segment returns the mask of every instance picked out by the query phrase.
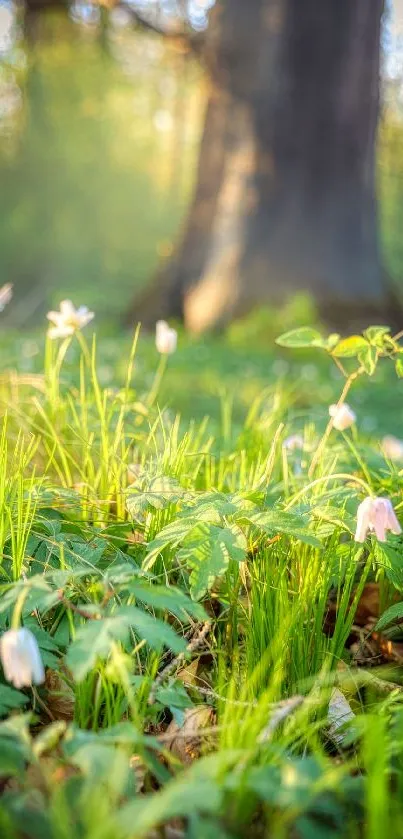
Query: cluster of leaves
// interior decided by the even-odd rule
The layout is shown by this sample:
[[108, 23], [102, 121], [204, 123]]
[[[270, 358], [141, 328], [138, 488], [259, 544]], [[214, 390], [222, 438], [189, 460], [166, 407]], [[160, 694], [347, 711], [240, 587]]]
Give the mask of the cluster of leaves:
[[289, 331], [278, 338], [277, 342], [280, 346], [294, 349], [313, 348], [318, 348], [326, 351], [334, 360], [356, 358], [359, 364], [359, 369], [371, 376], [375, 371], [380, 358], [391, 358], [394, 362], [396, 372], [399, 378], [403, 377], [403, 346], [399, 344], [400, 335], [392, 336], [390, 328], [386, 326], [370, 326], [360, 335], [353, 335], [343, 339], [339, 334], [333, 333], [325, 338], [318, 330], [308, 327], [303, 327]]

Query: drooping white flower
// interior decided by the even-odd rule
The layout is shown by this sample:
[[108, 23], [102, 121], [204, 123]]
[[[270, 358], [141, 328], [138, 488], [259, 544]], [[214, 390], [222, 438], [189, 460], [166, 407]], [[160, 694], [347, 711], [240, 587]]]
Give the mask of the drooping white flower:
[[283, 447], [285, 450], [290, 452], [302, 450], [304, 446], [304, 440], [301, 434], [293, 434], [286, 438], [283, 443]]
[[36, 638], [30, 630], [25, 628], [11, 629], [3, 633], [0, 639], [0, 656], [5, 678], [18, 689], [42, 683], [45, 679], [44, 668]]
[[392, 505], [389, 499], [382, 497], [372, 497], [368, 496], [360, 504], [357, 511], [357, 523], [355, 537], [356, 542], [364, 542], [367, 536], [368, 532], [375, 532], [377, 539], [381, 542], [385, 542], [387, 530], [396, 535], [400, 534], [402, 530]]
[[13, 290], [12, 292], [13, 287], [11, 283], [7, 283], [0, 288], [0, 312], [2, 312], [7, 304], [9, 303], [12, 298]]
[[164, 320], [159, 320], [156, 324], [156, 346], [158, 351], [162, 354], [171, 354], [176, 351], [177, 343], [177, 333], [175, 329], [169, 327], [169, 326]]
[[86, 326], [94, 317], [94, 313], [90, 311], [87, 306], [81, 306], [76, 310], [71, 300], [65, 300], [60, 303], [60, 311], [50, 311], [47, 315], [47, 317], [53, 325], [48, 329], [48, 336], [52, 339], [69, 337], [79, 330]]
[[392, 460], [403, 460], [403, 441], [397, 438], [392, 435], [388, 435], [383, 438], [381, 445], [383, 451], [386, 457]]
[[333, 427], [340, 431], [345, 430], [353, 425], [356, 420], [356, 415], [347, 403], [343, 403], [338, 406], [335, 404], [330, 405], [329, 410], [329, 414], [333, 421]]

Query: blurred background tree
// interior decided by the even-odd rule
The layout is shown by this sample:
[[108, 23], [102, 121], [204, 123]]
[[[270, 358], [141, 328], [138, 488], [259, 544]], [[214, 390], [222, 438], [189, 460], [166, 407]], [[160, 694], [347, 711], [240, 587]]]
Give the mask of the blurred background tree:
[[[196, 330], [219, 323], [257, 303], [275, 300], [294, 290], [309, 289], [339, 321], [366, 310], [370, 318], [388, 316], [389, 274], [398, 290], [403, 258], [400, 232], [403, 216], [400, 32], [401, 0], [386, 9], [381, 30], [382, 0], [298, 1], [294, 0], [181, 0], [146, 0], [102, 6], [82, 2], [58, 9], [42, 0], [30, 0], [25, 9], [7, 0], [0, 1], [0, 244], [2, 279], [15, 283], [17, 303], [8, 316], [17, 327], [66, 294], [95, 307], [107, 319], [116, 319], [130, 307], [130, 319], [153, 321], [158, 315], [184, 314], [188, 325]], [[375, 169], [379, 50], [383, 43], [383, 104]], [[380, 198], [380, 218], [387, 282], [379, 253], [374, 173]]]

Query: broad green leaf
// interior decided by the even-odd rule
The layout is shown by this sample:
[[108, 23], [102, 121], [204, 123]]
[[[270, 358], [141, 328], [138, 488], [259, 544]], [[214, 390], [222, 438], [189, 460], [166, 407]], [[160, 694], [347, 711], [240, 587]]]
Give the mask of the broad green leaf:
[[240, 529], [235, 525], [226, 528], [222, 528], [206, 523], [201, 523], [184, 542], [182, 548], [178, 554], [179, 561], [184, 561], [192, 569], [190, 577], [190, 588], [192, 597], [196, 600], [200, 599], [213, 585], [217, 577], [221, 576], [226, 570], [231, 559], [238, 561], [243, 561], [246, 555], [247, 545], [246, 538]]
[[268, 510], [252, 513], [248, 513], [242, 517], [261, 530], [269, 534], [278, 533], [286, 534], [314, 547], [322, 547], [322, 543], [309, 529], [304, 518], [291, 513], [274, 510]]
[[378, 357], [378, 352], [376, 346], [367, 345], [367, 347], [358, 353], [358, 359], [360, 363], [364, 368], [368, 375], [372, 376], [376, 368]]
[[134, 628], [141, 639], [145, 639], [149, 645], [155, 649], [159, 650], [165, 645], [176, 653], [184, 651], [186, 644], [183, 638], [177, 635], [171, 626], [133, 606], [122, 606], [113, 615], [97, 620], [89, 620], [78, 632], [67, 653], [66, 662], [77, 682], [81, 681], [91, 669], [95, 666], [97, 659], [104, 659], [108, 657], [115, 642], [119, 641], [127, 644], [129, 636], [129, 627]]
[[134, 518], [145, 515], [148, 511], [163, 510], [187, 496], [187, 491], [181, 487], [177, 480], [170, 476], [163, 476], [155, 476], [150, 479], [146, 478], [138, 485], [137, 484], [129, 489], [126, 505], [129, 514]]
[[383, 630], [387, 625], [403, 618], [403, 602], [399, 602], [392, 605], [384, 612], [377, 622], [374, 628], [377, 631]]
[[11, 711], [26, 705], [29, 701], [29, 697], [17, 690], [16, 690], [8, 685], [0, 684], [0, 715], [3, 716]]
[[368, 341], [363, 336], [357, 335], [353, 335], [338, 342], [332, 350], [332, 354], [337, 357], [356, 357], [360, 351], [365, 350], [368, 346]]
[[399, 378], [403, 378], [403, 358], [399, 356], [396, 360], [395, 364], [395, 368], [397, 375]]
[[117, 815], [117, 823], [120, 831], [124, 831], [124, 836], [131, 839], [135, 825], [136, 839], [148, 836], [153, 828], [160, 825], [173, 818], [192, 816], [197, 813], [215, 813], [220, 809], [223, 795], [223, 790], [215, 780], [204, 777], [189, 778], [189, 773], [183, 773], [171, 781], [160, 791], [132, 801], [122, 807]]
[[206, 620], [206, 614], [202, 606], [192, 600], [183, 592], [176, 588], [150, 584], [134, 581], [127, 586], [127, 590], [133, 594], [140, 600], [149, 606], [156, 609], [168, 610], [173, 614], [182, 619], [188, 614], [199, 620]]
[[326, 343], [326, 348], [329, 352], [333, 350], [333, 349], [339, 341], [341, 336], [337, 333], [331, 333], [328, 337]]
[[143, 563], [143, 568], [146, 572], [151, 569], [160, 553], [169, 546], [174, 547], [178, 545], [188, 533], [190, 533], [198, 524], [197, 519], [189, 517], [190, 518], [178, 518], [165, 527], [160, 532], [148, 545], [148, 551]]
[[140, 638], [145, 639], [150, 646], [158, 651], [164, 646], [171, 650], [176, 654], [183, 652], [186, 648], [186, 642], [184, 638], [178, 635], [175, 631], [169, 624], [138, 608], [133, 606], [125, 606], [120, 608], [120, 616], [126, 618], [128, 625], [135, 629]]
[[393, 584], [398, 590], [403, 591], [403, 567], [401, 551], [395, 549], [392, 545], [385, 542], [375, 542], [374, 547], [374, 553], [378, 565], [385, 570], [385, 575]]
[[326, 346], [326, 342], [318, 331], [310, 327], [301, 327], [283, 334], [276, 339], [276, 343], [281, 346], [291, 348], [321, 347], [322, 348]]
[[379, 348], [382, 348], [384, 344], [384, 336], [390, 333], [390, 328], [386, 326], [371, 326], [364, 330], [364, 335], [370, 343], [374, 345]]

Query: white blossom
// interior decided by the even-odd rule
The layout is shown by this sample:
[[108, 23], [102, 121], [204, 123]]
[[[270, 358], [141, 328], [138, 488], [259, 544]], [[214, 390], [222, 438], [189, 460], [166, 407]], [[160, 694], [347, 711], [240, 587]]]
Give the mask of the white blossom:
[[169, 327], [169, 326], [165, 321], [161, 320], [156, 323], [156, 346], [158, 351], [162, 354], [171, 354], [176, 351], [177, 343], [177, 333], [175, 329]]
[[293, 434], [286, 438], [283, 443], [283, 448], [287, 451], [291, 452], [295, 451], [302, 450], [304, 446], [304, 440], [301, 434]]
[[25, 628], [11, 629], [3, 633], [0, 639], [0, 656], [5, 678], [18, 689], [43, 683], [45, 676], [44, 668], [36, 638], [30, 630]]
[[2, 312], [7, 304], [9, 303], [12, 298], [13, 291], [12, 290], [12, 284], [8, 283], [0, 287], [0, 312]]
[[76, 310], [71, 300], [65, 300], [60, 303], [60, 311], [48, 311], [47, 318], [53, 324], [48, 331], [48, 336], [52, 339], [69, 337], [89, 323], [94, 317], [94, 313], [90, 311], [87, 306], [81, 306]]
[[364, 542], [367, 536], [368, 532], [375, 532], [377, 539], [381, 542], [386, 542], [386, 532], [390, 531], [396, 535], [400, 534], [402, 530], [392, 505], [389, 499], [382, 497], [372, 497], [368, 496], [360, 504], [357, 511], [357, 523], [355, 537], [355, 542]]
[[383, 438], [381, 445], [385, 456], [392, 460], [403, 460], [403, 441], [397, 438], [392, 435], [388, 435]]
[[330, 405], [329, 410], [329, 414], [333, 421], [333, 427], [340, 431], [346, 430], [354, 424], [356, 420], [356, 416], [354, 412], [347, 403], [343, 403], [338, 406], [335, 404]]

